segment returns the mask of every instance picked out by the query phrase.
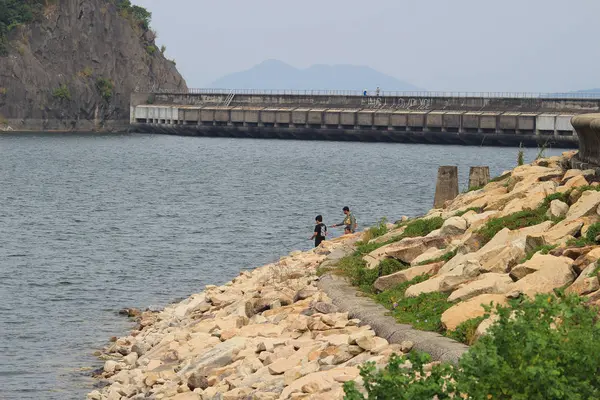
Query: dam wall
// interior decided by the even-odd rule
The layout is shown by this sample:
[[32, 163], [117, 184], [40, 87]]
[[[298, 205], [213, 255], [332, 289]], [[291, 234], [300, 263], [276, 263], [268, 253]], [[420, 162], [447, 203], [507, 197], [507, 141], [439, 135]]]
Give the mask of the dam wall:
[[570, 120], [579, 113], [600, 112], [600, 99], [591, 98], [577, 99], [540, 98], [460, 97], [362, 96], [354, 94], [289, 94], [207, 92], [195, 93], [191, 90], [185, 93], [132, 93], [130, 124], [132, 131], [205, 136], [258, 137], [290, 139], [382, 141], [455, 144], [522, 145], [530, 146], [549, 145], [557, 147], [577, 147], [579, 141]]

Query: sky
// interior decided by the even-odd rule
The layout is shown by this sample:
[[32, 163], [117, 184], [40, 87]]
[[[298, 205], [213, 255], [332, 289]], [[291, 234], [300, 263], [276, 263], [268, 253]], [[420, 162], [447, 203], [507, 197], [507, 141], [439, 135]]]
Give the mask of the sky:
[[153, 15], [152, 27], [158, 32], [158, 45], [166, 45], [168, 57], [174, 58], [189, 87], [199, 88], [226, 74], [247, 69], [267, 59], [277, 59], [299, 68], [305, 68], [314, 64], [344, 64], [367, 65], [377, 70], [431, 91], [553, 92], [600, 88], [600, 46], [598, 42], [600, 26], [597, 21], [600, 14], [600, 0], [304, 0], [300, 1], [272, 0], [132, 0], [136, 4], [146, 7]]

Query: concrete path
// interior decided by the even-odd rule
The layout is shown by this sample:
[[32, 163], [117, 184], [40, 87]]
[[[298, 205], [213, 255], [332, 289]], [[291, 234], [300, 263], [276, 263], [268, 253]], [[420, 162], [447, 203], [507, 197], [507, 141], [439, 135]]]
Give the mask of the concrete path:
[[399, 344], [406, 340], [414, 343], [414, 349], [430, 354], [433, 360], [457, 364], [462, 354], [468, 350], [468, 346], [434, 332], [421, 331], [414, 329], [409, 325], [397, 323], [395, 319], [387, 314], [389, 310], [367, 297], [363, 296], [342, 277], [330, 274], [326, 274], [321, 277], [318, 284], [319, 288], [326, 292], [336, 306], [343, 312], [348, 312], [350, 318], [359, 318], [364, 324], [369, 324], [378, 336], [386, 339], [391, 343]]

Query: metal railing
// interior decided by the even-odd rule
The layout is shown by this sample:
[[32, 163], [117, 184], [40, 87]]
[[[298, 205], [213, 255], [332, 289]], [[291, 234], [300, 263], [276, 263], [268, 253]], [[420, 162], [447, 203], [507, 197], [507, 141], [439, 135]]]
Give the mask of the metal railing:
[[357, 96], [380, 97], [413, 97], [436, 98], [511, 98], [534, 99], [600, 99], [600, 92], [575, 92], [553, 93], [511, 92], [457, 92], [435, 91], [380, 91], [378, 94], [376, 90], [369, 91], [345, 90], [313, 90], [249, 89], [191, 88], [186, 90], [178, 89], [149, 89], [141, 92], [160, 94], [205, 95], [281, 95], [308, 96]]

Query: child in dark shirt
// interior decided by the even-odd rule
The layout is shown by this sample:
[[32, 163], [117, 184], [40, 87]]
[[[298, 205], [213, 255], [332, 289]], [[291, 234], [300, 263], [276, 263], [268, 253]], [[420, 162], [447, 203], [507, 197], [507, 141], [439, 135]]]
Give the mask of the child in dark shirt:
[[310, 238], [310, 240], [314, 239], [315, 241], [315, 247], [318, 247], [320, 243], [324, 240], [327, 234], [327, 228], [325, 224], [322, 223], [323, 219], [321, 215], [318, 215], [315, 219], [316, 224], [315, 227], [313, 234]]

